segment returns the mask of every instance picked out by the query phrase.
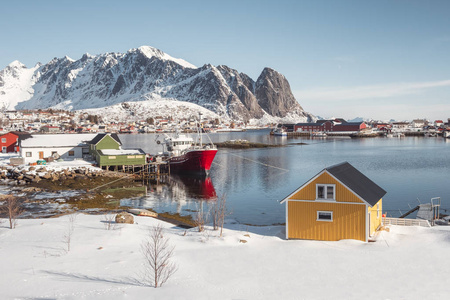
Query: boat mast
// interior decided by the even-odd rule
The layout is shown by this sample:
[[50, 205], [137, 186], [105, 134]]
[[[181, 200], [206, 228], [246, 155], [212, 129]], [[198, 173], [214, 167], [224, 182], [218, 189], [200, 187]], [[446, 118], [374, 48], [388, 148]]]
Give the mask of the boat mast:
[[198, 137], [199, 135], [200, 149], [202, 146], [202, 136], [201, 121], [201, 117], [202, 113], [200, 111], [199, 113], [199, 117], [197, 129]]

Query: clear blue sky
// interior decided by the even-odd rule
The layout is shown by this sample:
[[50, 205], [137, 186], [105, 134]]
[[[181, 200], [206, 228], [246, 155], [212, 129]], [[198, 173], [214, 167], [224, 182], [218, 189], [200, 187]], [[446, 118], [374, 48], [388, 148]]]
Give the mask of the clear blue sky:
[[46, 63], [54, 57], [68, 56], [78, 60], [84, 53], [125, 52], [131, 48], [147, 45], [158, 48], [174, 57], [182, 58], [198, 66], [208, 63], [215, 65], [225, 64], [256, 79], [264, 67], [271, 67], [286, 76], [297, 99], [304, 109], [316, 115], [350, 118], [359, 117], [385, 119], [406, 119], [419, 118], [442, 119], [450, 118], [450, 1], [382, 1], [139, 1], [11, 1], [3, 3], [0, 9], [0, 70], [16, 59], [30, 67], [39, 62]]

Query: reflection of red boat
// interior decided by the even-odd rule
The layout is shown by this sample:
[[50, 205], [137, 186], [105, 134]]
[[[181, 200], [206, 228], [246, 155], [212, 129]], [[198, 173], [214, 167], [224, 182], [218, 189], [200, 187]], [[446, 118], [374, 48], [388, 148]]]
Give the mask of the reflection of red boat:
[[217, 200], [217, 195], [210, 176], [206, 177], [202, 176], [201, 177], [185, 176], [171, 176], [172, 182], [180, 182], [187, 193], [188, 193], [189, 197], [205, 200]]

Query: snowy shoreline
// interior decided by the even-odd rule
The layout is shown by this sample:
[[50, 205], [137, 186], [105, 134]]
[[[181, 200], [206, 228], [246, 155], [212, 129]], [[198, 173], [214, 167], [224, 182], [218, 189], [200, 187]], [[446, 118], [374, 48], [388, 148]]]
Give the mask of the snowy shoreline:
[[[19, 219], [17, 228], [8, 230], [5, 221], [0, 226], [0, 254], [3, 258], [2, 269], [4, 276], [0, 283], [1, 299], [43, 298], [60, 299], [137, 299], [145, 296], [151, 299], [386, 299], [421, 299], [447, 296], [450, 292], [446, 271], [450, 266], [450, 262], [446, 257], [450, 249], [450, 226], [438, 226], [431, 228], [391, 226], [390, 232], [381, 231], [376, 243], [366, 243], [350, 240], [328, 242], [284, 239], [284, 226], [257, 227], [228, 223], [221, 239], [216, 231], [208, 230], [200, 234], [195, 228], [187, 230], [156, 219], [145, 217], [135, 217], [135, 224], [124, 224], [114, 230], [105, 230], [105, 216], [78, 214], [74, 222], [74, 228], [70, 251], [66, 252], [63, 238], [70, 222], [70, 216], [48, 219]], [[163, 287], [156, 289], [142, 285], [140, 274], [143, 260], [140, 247], [148, 229], [157, 224], [161, 224], [175, 249], [173, 260], [178, 266], [178, 270]]]

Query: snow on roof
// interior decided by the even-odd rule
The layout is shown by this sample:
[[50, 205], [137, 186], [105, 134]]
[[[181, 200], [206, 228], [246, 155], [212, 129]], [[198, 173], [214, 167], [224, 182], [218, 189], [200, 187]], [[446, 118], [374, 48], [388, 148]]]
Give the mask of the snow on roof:
[[40, 135], [32, 135], [32, 137], [21, 142], [21, 147], [65, 147], [78, 146], [82, 145], [87, 144], [87, 142], [93, 139], [97, 134], [44, 134]]
[[118, 149], [120, 150], [112, 149], [104, 149], [99, 151], [105, 155], [129, 155], [144, 154], [144, 152], [142, 150], [138, 149]]

